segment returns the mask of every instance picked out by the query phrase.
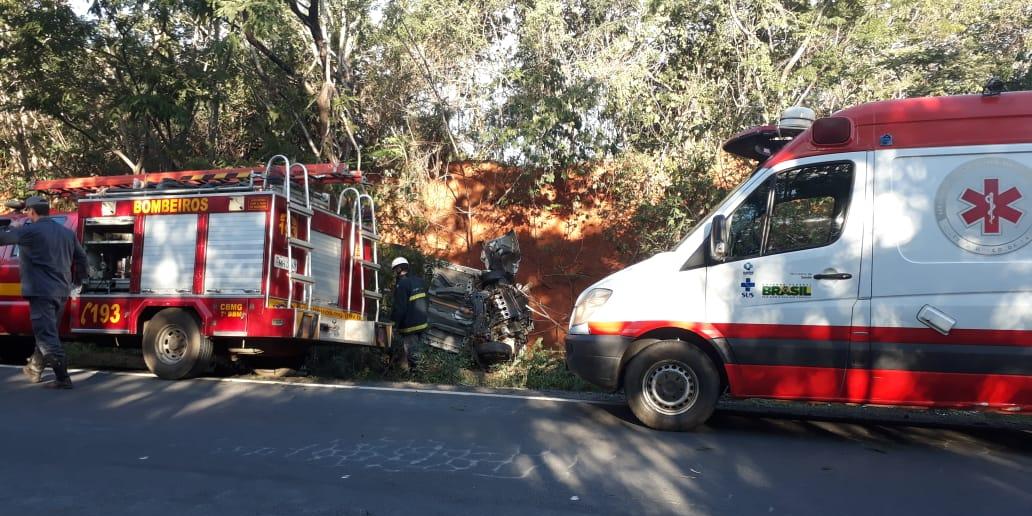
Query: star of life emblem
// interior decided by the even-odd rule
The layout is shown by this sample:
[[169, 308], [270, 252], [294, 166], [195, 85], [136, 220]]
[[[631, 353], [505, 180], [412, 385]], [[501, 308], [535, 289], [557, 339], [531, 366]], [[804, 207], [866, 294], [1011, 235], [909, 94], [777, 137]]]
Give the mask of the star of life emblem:
[[970, 188], [966, 189], [960, 199], [972, 207], [960, 214], [963, 219], [969, 226], [981, 222], [983, 235], [995, 235], [1000, 234], [1001, 218], [1014, 224], [1018, 224], [1024, 215], [1022, 211], [1014, 208], [1010, 205], [1024, 196], [1015, 186], [1000, 194], [1000, 178], [985, 178], [983, 192], [977, 192]]
[[935, 212], [938, 225], [948, 239], [960, 248], [973, 253], [985, 255], [999, 255], [1016, 251], [1032, 241], [1032, 173], [1032, 169], [1009, 158], [977, 158], [965, 163], [950, 173], [939, 187], [935, 202]]

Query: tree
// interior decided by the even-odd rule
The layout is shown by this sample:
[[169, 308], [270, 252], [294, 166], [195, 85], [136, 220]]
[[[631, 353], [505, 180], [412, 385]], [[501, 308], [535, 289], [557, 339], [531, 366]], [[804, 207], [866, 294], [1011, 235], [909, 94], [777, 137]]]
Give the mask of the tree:
[[598, 176], [589, 194], [612, 197], [624, 234], [640, 238], [627, 249], [643, 254], [669, 246], [750, 169], [719, 151], [722, 140], [751, 125], [770, 122], [786, 107], [803, 103], [823, 115], [860, 102], [905, 96], [977, 92], [990, 75], [1000, 76], [1011, 89], [1032, 88], [1032, 5], [1020, 0], [954, 0], [947, 5], [929, 0], [797, 1], [793, 0], [347, 0], [96, 0], [88, 17], [80, 18], [59, 0], [0, 0], [0, 172], [21, 186], [44, 175], [78, 175], [257, 163], [281, 153], [303, 161], [343, 161], [389, 184], [380, 197], [393, 205], [395, 217], [416, 232], [422, 226], [421, 191], [432, 182], [445, 180], [455, 160], [494, 160], [523, 167], [519, 179], [494, 198], [519, 199], [576, 174]]

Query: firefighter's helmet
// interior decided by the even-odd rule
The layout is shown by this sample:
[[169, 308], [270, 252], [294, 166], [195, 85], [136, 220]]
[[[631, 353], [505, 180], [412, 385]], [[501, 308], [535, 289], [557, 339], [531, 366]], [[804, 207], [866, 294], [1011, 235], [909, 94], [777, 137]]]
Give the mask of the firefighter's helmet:
[[391, 265], [391, 269], [393, 270], [400, 266], [409, 266], [409, 261], [404, 257], [397, 257], [392, 261]]

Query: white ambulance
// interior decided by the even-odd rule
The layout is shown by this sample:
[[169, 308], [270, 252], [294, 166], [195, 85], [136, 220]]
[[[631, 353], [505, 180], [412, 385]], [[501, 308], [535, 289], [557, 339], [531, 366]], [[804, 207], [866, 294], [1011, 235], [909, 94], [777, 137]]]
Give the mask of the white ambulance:
[[566, 340], [567, 366], [586, 380], [612, 390], [623, 389], [634, 414], [648, 426], [666, 430], [689, 430], [709, 418], [721, 393], [729, 396], [931, 407], [976, 407], [1015, 412], [1032, 409], [1032, 92], [892, 100], [861, 105], [809, 123], [812, 111], [794, 107], [780, 125], [752, 128], [727, 141], [725, 150], [762, 161], [757, 170], [674, 248], [607, 277], [579, 295]]

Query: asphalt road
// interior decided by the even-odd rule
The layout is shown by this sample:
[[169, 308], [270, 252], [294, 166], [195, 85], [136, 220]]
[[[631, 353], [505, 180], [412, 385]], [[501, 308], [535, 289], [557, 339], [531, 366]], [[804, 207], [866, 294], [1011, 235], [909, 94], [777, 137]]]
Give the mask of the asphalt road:
[[690, 434], [658, 433], [639, 426], [622, 406], [554, 400], [200, 380], [171, 383], [141, 375], [82, 372], [75, 374], [76, 390], [55, 392], [25, 383], [16, 369], [0, 368], [0, 514], [149, 514], [203, 515], [558, 514], [935, 514], [1032, 514], [1032, 432], [1010, 430], [952, 429], [785, 419], [718, 413], [704, 429]]

